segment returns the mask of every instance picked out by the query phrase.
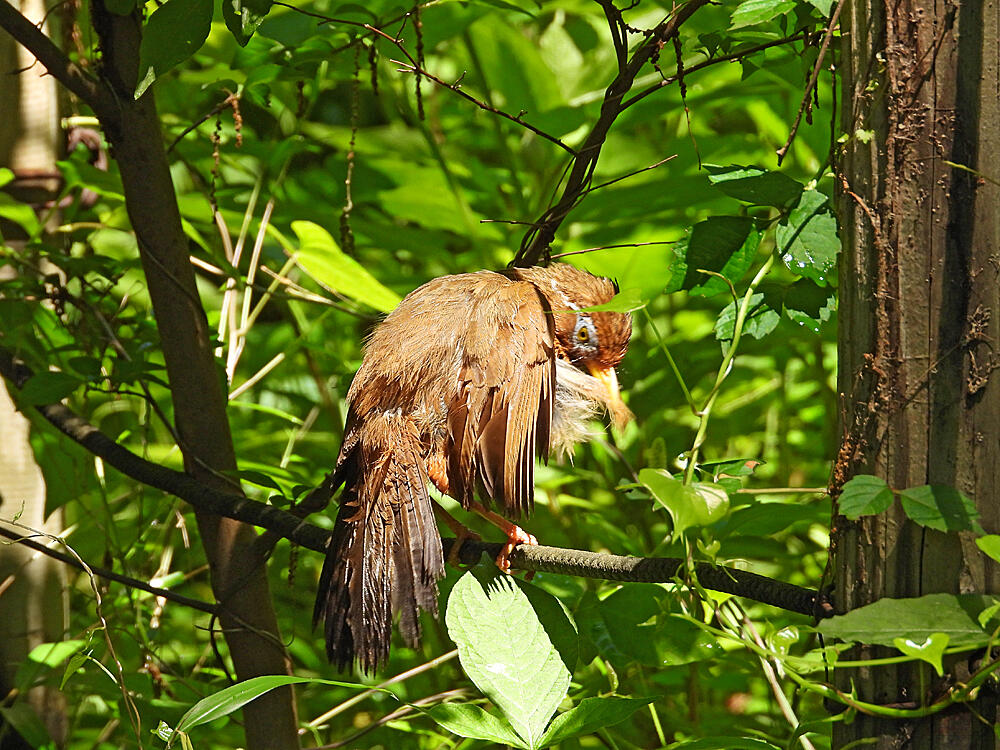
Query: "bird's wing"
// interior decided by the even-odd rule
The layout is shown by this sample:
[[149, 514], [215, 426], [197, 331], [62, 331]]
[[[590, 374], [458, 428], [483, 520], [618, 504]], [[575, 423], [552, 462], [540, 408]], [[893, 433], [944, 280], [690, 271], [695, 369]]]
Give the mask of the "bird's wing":
[[471, 502], [475, 485], [479, 483], [487, 495], [514, 517], [531, 510], [533, 498], [533, 471], [535, 454], [547, 457], [555, 393], [554, 323], [546, 299], [531, 282], [509, 280], [492, 273], [471, 291], [467, 320], [458, 339], [456, 358], [458, 384], [452, 402], [448, 404], [449, 482], [450, 494], [466, 506]]

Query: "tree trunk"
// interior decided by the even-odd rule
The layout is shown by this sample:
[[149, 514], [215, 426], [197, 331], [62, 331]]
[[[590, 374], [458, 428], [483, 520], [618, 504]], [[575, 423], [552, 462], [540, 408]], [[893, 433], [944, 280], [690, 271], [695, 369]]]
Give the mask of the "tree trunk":
[[[1000, 341], [1000, 172], [1000, 2], [996, 0], [898, 0], [848, 0], [842, 25], [842, 130], [848, 137], [839, 163], [840, 201], [844, 247], [841, 270], [839, 391], [843, 394], [842, 445], [832, 480], [836, 490], [855, 473], [874, 473], [896, 489], [928, 484], [950, 485], [974, 499], [988, 533], [1000, 531], [1000, 507], [994, 497], [1000, 482], [1000, 379], [992, 375], [994, 342]], [[838, 516], [830, 543], [835, 609], [841, 613], [886, 597], [911, 597], [934, 593], [1000, 592], [998, 569], [979, 552], [970, 534], [945, 534], [909, 523], [897, 505], [884, 514], [851, 523]], [[852, 724], [837, 724], [834, 747], [877, 737], [876, 748], [995, 748], [996, 694], [985, 690], [971, 709], [962, 706], [912, 722], [859, 715]], [[921, 695], [916, 666], [902, 665], [847, 672], [840, 679], [853, 679], [863, 701], [914, 707], [939, 695]], [[951, 672], [960, 681], [960, 663]]]

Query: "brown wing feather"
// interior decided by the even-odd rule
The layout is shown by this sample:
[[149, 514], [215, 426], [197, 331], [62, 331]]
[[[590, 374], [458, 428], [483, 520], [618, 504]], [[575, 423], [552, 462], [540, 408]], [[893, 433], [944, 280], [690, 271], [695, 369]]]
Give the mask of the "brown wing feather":
[[476, 296], [468, 318], [473, 321], [460, 340], [460, 361], [457, 393], [449, 408], [448, 428], [451, 445], [448, 483], [455, 497], [467, 506], [470, 502], [477, 482], [487, 496], [514, 516], [531, 511], [533, 496], [533, 469], [535, 454], [547, 456], [555, 386], [554, 327], [547, 303], [532, 284], [497, 278], [487, 293]]

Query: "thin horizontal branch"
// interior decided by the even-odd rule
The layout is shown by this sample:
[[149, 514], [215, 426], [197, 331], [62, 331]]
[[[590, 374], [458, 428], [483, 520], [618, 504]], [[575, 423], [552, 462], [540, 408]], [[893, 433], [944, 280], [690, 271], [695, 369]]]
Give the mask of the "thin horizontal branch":
[[[258, 526], [311, 550], [325, 553], [330, 531], [309, 523], [293, 513], [238, 495], [218, 491], [204, 485], [188, 475], [145, 460], [120, 445], [61, 403], [34, 407], [56, 428], [109, 465], [137, 481], [181, 498], [197, 508]], [[671, 582], [684, 575], [684, 562], [676, 558], [641, 558], [542, 546], [522, 546], [516, 548], [510, 557], [513, 568], [620, 581]], [[702, 586], [811, 616], [824, 616], [818, 592], [733, 568], [699, 564], [695, 571]], [[31, 369], [0, 345], [0, 374], [20, 390], [32, 374]], [[459, 559], [466, 564], [474, 564], [485, 554], [495, 558], [503, 545], [466, 540], [459, 551]], [[325, 484], [314, 490], [302, 505], [310, 509], [322, 506], [332, 493]], [[444, 539], [446, 556], [450, 551], [454, 539]]]
[[221, 610], [219, 606], [200, 600], [184, 596], [169, 590], [153, 586], [144, 581], [91, 564], [85, 565], [72, 556], [54, 549], [31, 538], [30, 535], [4, 527], [0, 518], [0, 535], [18, 544], [84, 572], [88, 570], [98, 577], [123, 584], [131, 588], [143, 591], [190, 608], [218, 616]]
[[[108, 98], [102, 84], [70, 60], [50, 38], [6, 0], [0, 0], [0, 28], [4, 29], [14, 40], [31, 52], [52, 76], [89, 106], [102, 118], [111, 115], [111, 109], [107, 106]], [[11, 71], [2, 71], [3, 75]]]

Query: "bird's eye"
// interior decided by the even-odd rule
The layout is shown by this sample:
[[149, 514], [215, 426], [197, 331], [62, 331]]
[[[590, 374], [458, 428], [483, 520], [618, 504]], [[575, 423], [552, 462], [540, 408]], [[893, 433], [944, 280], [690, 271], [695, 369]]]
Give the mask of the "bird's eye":
[[587, 317], [583, 315], [579, 315], [573, 333], [573, 347], [579, 350], [589, 351], [597, 347], [597, 333], [591, 320]]

